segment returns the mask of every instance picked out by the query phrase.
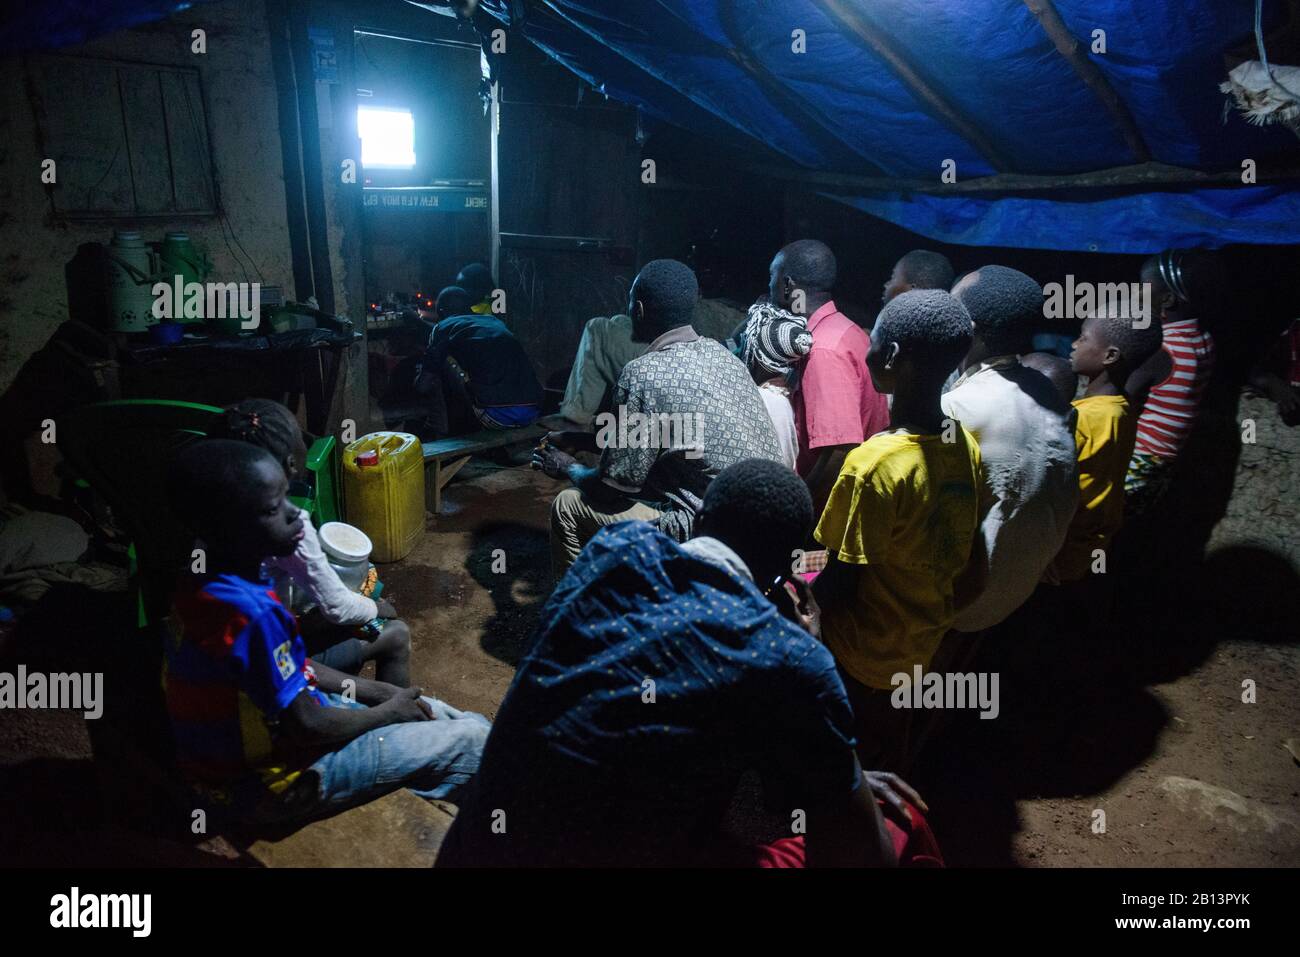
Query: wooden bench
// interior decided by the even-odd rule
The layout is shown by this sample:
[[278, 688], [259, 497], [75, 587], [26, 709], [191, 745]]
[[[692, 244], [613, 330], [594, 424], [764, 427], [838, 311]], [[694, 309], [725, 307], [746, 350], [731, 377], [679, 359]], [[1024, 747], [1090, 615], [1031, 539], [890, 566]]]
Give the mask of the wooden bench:
[[531, 425], [519, 428], [504, 430], [487, 429], [464, 436], [459, 436], [423, 443], [423, 454], [426, 471], [426, 507], [436, 515], [441, 513], [442, 491], [459, 470], [466, 464], [473, 455], [491, 449], [526, 441], [536, 441], [547, 433], [541, 426]]

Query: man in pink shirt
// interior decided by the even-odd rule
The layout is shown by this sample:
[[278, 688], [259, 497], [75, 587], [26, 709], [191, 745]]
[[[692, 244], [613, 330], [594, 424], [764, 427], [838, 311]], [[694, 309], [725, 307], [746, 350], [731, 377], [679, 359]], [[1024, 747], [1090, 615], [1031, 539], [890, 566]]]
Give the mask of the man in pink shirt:
[[871, 342], [866, 331], [836, 309], [831, 293], [836, 279], [836, 260], [830, 248], [820, 241], [804, 239], [788, 244], [773, 259], [770, 269], [770, 301], [781, 308], [808, 316], [808, 330], [813, 336], [813, 346], [804, 366], [799, 387], [791, 397], [800, 447], [796, 469], [809, 486], [816, 515], [821, 513], [847, 453], [873, 434], [887, 427], [889, 416], [886, 397], [875, 390], [865, 365]]

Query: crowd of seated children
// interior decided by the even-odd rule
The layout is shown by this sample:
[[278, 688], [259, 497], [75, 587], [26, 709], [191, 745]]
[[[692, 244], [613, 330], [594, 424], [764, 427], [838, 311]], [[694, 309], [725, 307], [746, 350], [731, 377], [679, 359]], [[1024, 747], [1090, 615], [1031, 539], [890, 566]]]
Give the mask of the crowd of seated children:
[[[830, 774], [817, 791], [835, 811], [817, 815], [836, 832], [853, 806], [859, 840], [840, 836], [839, 848], [855, 860], [886, 861], [860, 801], [844, 803], [863, 767], [905, 773], [916, 755], [912, 710], [893, 706], [898, 676], [929, 668], [944, 637], [997, 628], [1040, 587], [1063, 593], [1092, 574], [1123, 519], [1124, 486], [1147, 393], [1157, 399], [1152, 431], [1170, 434], [1158, 404], [1173, 395], [1183, 407], [1175, 425], [1188, 429], [1213, 348], [1191, 316], [1214, 294], [1213, 270], [1198, 256], [1170, 252], [1147, 263], [1161, 322], [1100, 310], [1085, 321], [1069, 361], [1032, 351], [1032, 334], [1042, 314], [1042, 288], [1025, 273], [991, 264], [966, 273], [949, 292], [923, 286], [951, 282], [951, 268], [941, 257], [916, 250], [898, 262], [869, 337], [834, 309], [835, 259], [824, 243], [802, 239], [783, 248], [771, 263], [768, 298], [752, 307], [739, 350], [753, 382], [783, 377], [799, 449], [794, 458], [768, 455], [702, 476], [684, 522], [665, 529], [658, 510], [607, 512], [576, 535], [553, 520], [553, 531], [572, 537], [534, 646], [517, 672], [464, 810], [446, 844], [443, 864], [819, 862], [838, 860], [810, 826], [806, 846], [740, 847], [720, 835], [717, 820], [740, 766], [760, 767], [777, 786], [792, 768], [804, 785]], [[796, 705], [759, 717], [739, 690], [752, 668], [773, 669], [782, 655], [803, 654], [808, 640], [790, 622], [821, 638], [820, 654], [808, 652], [830, 710], [810, 723]], [[814, 537], [830, 554], [810, 593], [787, 591], [789, 557], [800, 552], [797, 520], [783, 525], [769, 496], [811, 502]], [[602, 475], [542, 446], [535, 455], [538, 468], [581, 485]], [[654, 317], [652, 282], [633, 293], [630, 313]], [[705, 378], [685, 367], [675, 369], [680, 390], [699, 389]], [[786, 410], [769, 401], [769, 419], [781, 432]], [[827, 695], [830, 661], [844, 695]], [[853, 773], [845, 775], [844, 744], [858, 756]], [[777, 728], [763, 724], [785, 716], [806, 721]], [[738, 715], [737, 723], [704, 721], [705, 715]], [[651, 408], [696, 409], [688, 399]], [[650, 471], [663, 465], [657, 450], [645, 456]], [[775, 761], [772, 748], [796, 748]], [[685, 295], [674, 311], [688, 315]]]
[[[762, 397], [771, 414], [785, 458], [791, 420], [798, 445], [794, 463], [811, 487], [816, 507], [822, 507], [846, 453], [886, 424], [887, 412], [884, 399], [875, 390], [864, 368], [870, 336], [838, 310], [832, 298], [837, 276], [836, 259], [828, 246], [816, 240], [800, 240], [780, 249], [769, 270], [769, 288], [731, 337], [739, 343], [738, 353], [762, 388]], [[558, 429], [550, 444], [569, 454], [591, 446], [596, 413], [617, 407], [613, 394], [624, 367], [647, 352], [647, 332], [634, 333], [630, 315], [594, 318], [585, 325], [558, 416], [542, 420]], [[952, 264], [940, 253], [915, 249], [899, 259], [882, 294], [886, 303], [901, 292], [917, 289], [947, 289], [953, 278]], [[798, 350], [811, 341], [812, 349], [777, 357], [767, 366], [753, 363], [754, 354], [743, 352], [758, 309], [764, 315], [799, 321], [808, 337], [789, 340]]]
[[173, 508], [202, 543], [206, 570], [182, 574], [167, 623], [164, 686], [179, 769], [202, 797], [244, 822], [304, 820], [360, 804], [403, 786], [428, 799], [452, 799], [476, 771], [490, 724], [480, 715], [459, 711], [412, 688], [352, 676], [309, 660], [294, 616], [282, 604], [261, 572], [266, 559], [292, 556], [307, 532], [301, 511], [289, 501], [284, 464], [252, 442], [202, 438], [181, 448], [170, 474]]

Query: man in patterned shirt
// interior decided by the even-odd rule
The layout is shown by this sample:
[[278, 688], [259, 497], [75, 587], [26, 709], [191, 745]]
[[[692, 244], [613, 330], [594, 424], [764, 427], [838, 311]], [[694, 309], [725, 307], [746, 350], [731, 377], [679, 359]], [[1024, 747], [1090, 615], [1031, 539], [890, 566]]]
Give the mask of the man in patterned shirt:
[[[647, 352], [624, 367], [614, 394], [616, 411], [596, 417], [596, 433], [550, 433], [534, 452], [533, 465], [554, 478], [568, 477], [574, 486], [555, 497], [551, 519], [552, 561], [558, 579], [601, 527], [622, 521], [644, 519], [680, 543], [689, 538], [708, 483], [723, 469], [744, 459], [761, 458], [781, 461], [776, 434], [761, 397], [744, 364], [716, 341], [699, 336], [690, 323], [698, 295], [698, 282], [690, 267], [671, 259], [648, 262], [632, 285], [628, 312], [633, 322], [634, 340], [650, 342]], [[579, 450], [601, 451], [598, 467], [583, 467], [572, 455]]]

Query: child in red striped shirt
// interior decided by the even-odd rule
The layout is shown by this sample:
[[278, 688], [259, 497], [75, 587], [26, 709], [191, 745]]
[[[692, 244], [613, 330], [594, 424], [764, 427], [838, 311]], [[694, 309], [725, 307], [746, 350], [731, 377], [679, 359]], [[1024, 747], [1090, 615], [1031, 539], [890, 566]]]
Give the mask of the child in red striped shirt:
[[1125, 481], [1127, 513], [1136, 515], [1147, 510], [1163, 493], [1169, 482], [1172, 464], [1185, 443], [1197, 419], [1203, 394], [1214, 368], [1215, 348], [1213, 339], [1201, 322], [1218, 301], [1224, 284], [1221, 264], [1205, 252], [1172, 250], [1150, 258], [1142, 266], [1141, 279], [1151, 287], [1150, 301], [1158, 314], [1164, 343], [1132, 376], [1125, 389], [1135, 401], [1144, 403], [1138, 422], [1136, 442]]

